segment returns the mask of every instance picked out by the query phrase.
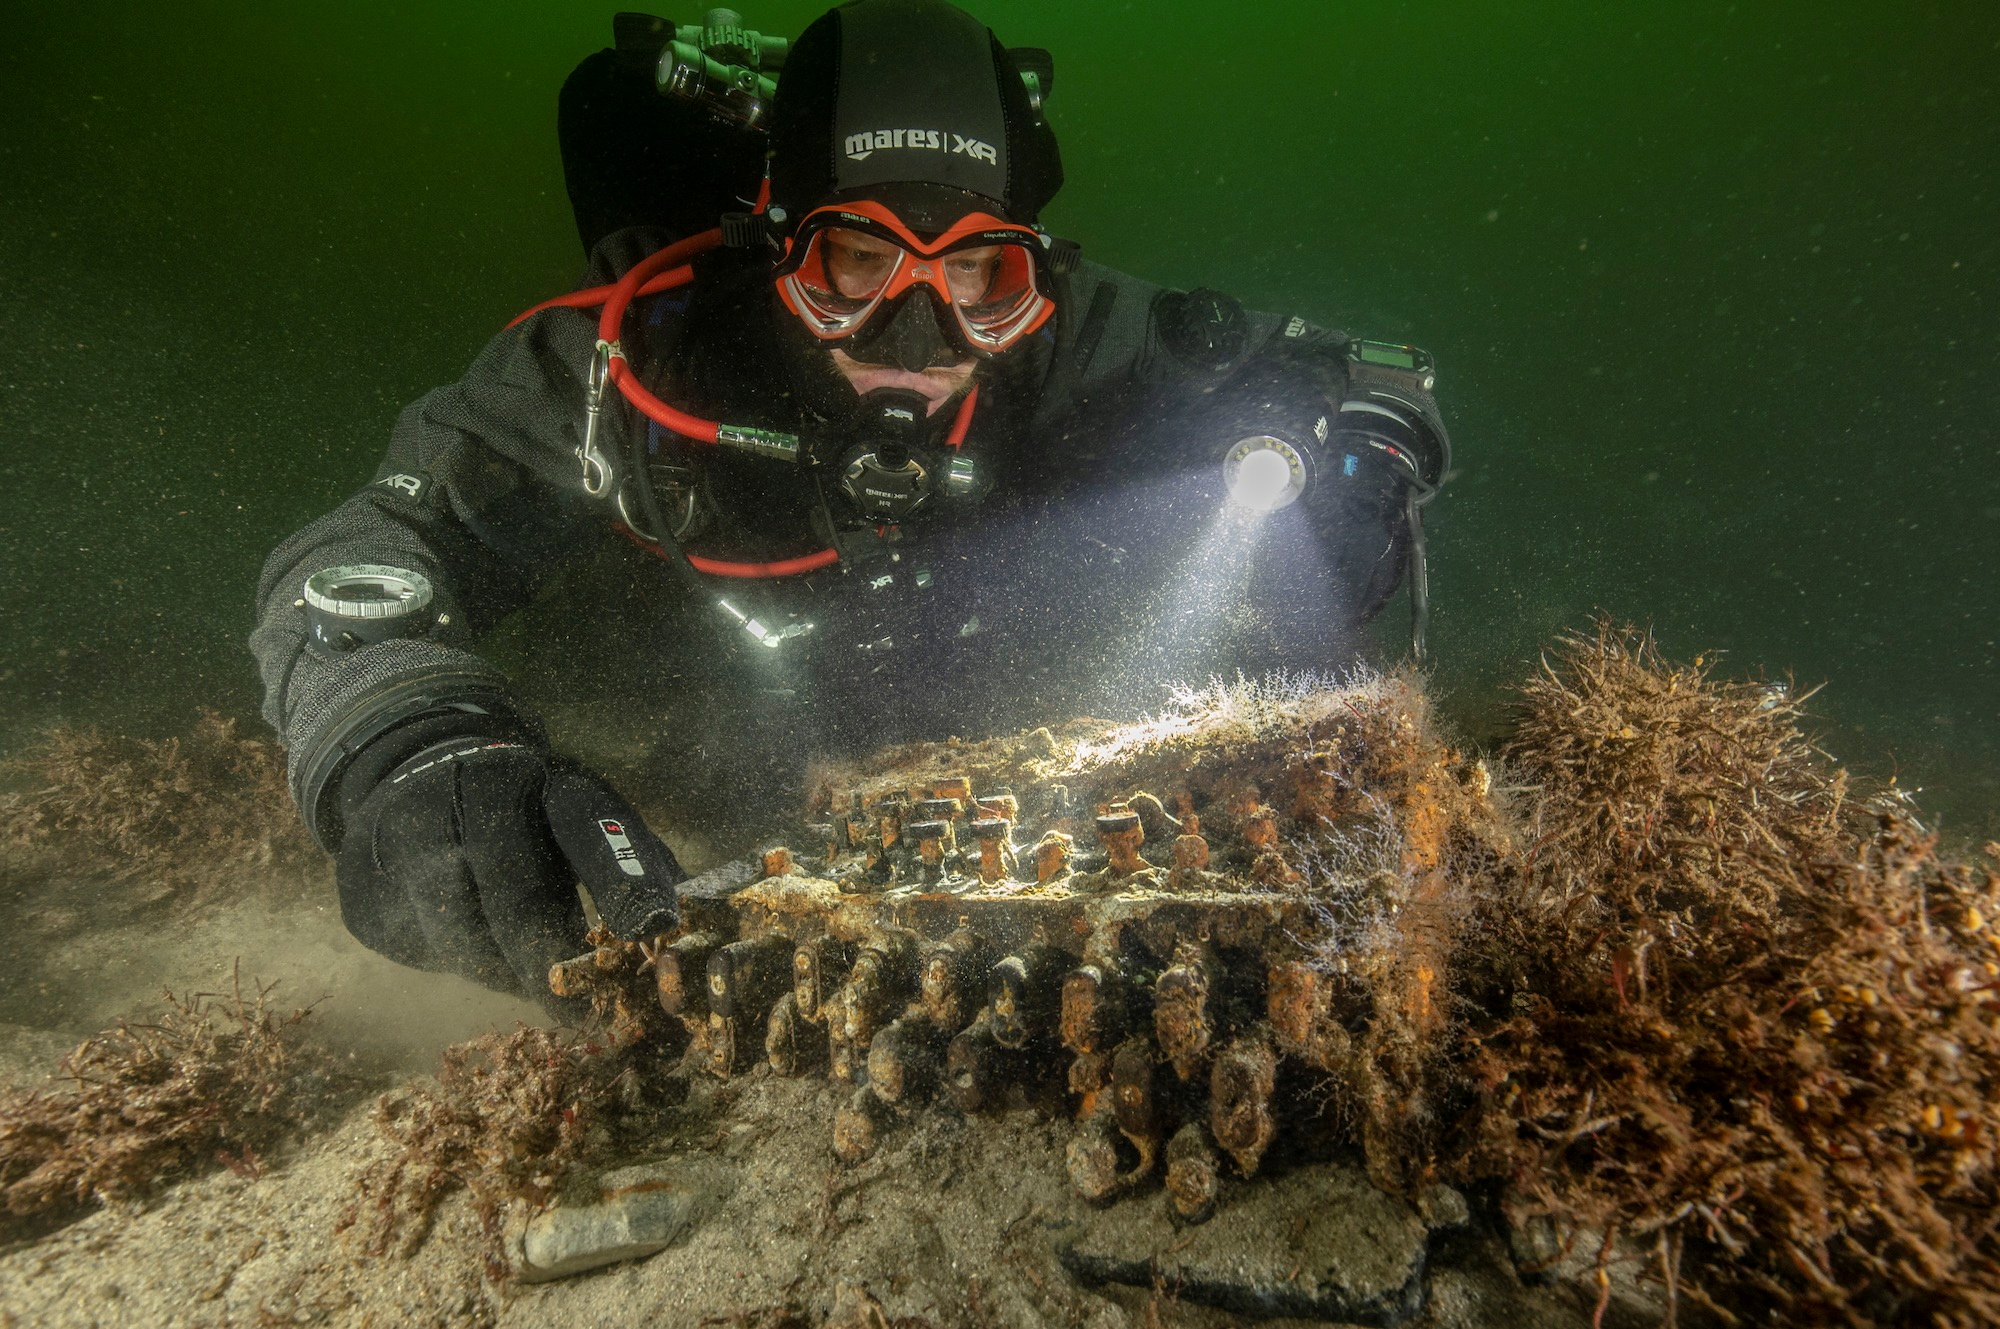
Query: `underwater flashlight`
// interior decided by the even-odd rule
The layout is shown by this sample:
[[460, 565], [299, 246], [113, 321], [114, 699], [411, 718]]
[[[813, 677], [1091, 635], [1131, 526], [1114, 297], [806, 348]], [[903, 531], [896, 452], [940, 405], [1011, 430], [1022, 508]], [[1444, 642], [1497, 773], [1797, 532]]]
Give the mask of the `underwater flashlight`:
[[431, 626], [432, 585], [421, 573], [385, 565], [359, 564], [333, 567], [314, 574], [305, 582], [302, 604], [307, 614], [312, 644], [324, 653], [339, 654], [388, 640], [419, 635]]
[[1302, 448], [1282, 438], [1266, 433], [1238, 439], [1226, 452], [1222, 461], [1225, 486], [1231, 506], [1256, 515], [1273, 512], [1296, 502], [1310, 484], [1312, 471], [1308, 453]]

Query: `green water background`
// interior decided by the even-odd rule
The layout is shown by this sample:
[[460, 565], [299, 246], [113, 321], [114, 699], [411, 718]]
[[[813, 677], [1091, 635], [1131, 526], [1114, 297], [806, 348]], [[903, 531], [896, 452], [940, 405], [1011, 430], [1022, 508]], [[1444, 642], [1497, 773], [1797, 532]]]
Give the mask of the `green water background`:
[[[1482, 729], [1543, 642], [1597, 610], [1652, 624], [1669, 653], [1725, 650], [1728, 669], [1830, 684], [1815, 704], [1831, 750], [1875, 775], [1898, 773], [1959, 836], [2000, 836], [2000, 314], [2000, 8], [1989, 3], [1651, 4], [1081, 4], [995, 0], [977, 9], [1007, 42], [1051, 47], [1069, 185], [1047, 220], [1098, 258], [1168, 284], [1213, 284], [1246, 300], [1434, 350], [1461, 471], [1434, 511], [1434, 644], [1451, 712]], [[452, 376], [510, 313], [570, 283], [580, 265], [553, 139], [554, 92], [577, 58], [607, 43], [612, 4], [112, 4], [6, 5], [0, 39], [0, 745], [54, 716], [172, 731], [204, 703], [249, 716], [257, 686], [243, 647], [256, 569], [270, 545], [365, 481], [402, 403]], [[819, 6], [775, 0], [748, 10], [752, 25], [795, 34]]]

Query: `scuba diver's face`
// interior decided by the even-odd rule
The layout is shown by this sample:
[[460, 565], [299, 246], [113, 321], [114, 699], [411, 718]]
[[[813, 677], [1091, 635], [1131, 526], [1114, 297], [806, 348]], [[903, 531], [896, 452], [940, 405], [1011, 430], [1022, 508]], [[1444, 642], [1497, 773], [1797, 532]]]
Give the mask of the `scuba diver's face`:
[[[881, 388], [906, 388], [925, 397], [931, 414], [965, 389], [977, 364], [973, 356], [961, 355], [953, 363], [930, 365], [914, 372], [901, 366], [859, 359], [839, 347], [829, 351], [834, 364], [860, 396]], [[826, 275], [837, 294], [850, 299], [865, 300], [883, 287], [904, 257], [902, 249], [863, 231], [837, 227], [828, 229], [823, 242]], [[985, 300], [1000, 266], [1001, 250], [997, 245], [953, 252], [943, 257], [941, 266], [955, 303], [969, 305]]]
[[882, 201], [856, 200], [814, 209], [797, 225], [774, 274], [780, 299], [829, 353], [831, 361], [861, 397], [889, 387], [921, 395], [931, 413], [968, 387], [979, 361], [1004, 355], [1045, 324], [1055, 311], [1042, 268], [1046, 237], [1031, 228], [973, 209], [939, 232], [916, 232]]

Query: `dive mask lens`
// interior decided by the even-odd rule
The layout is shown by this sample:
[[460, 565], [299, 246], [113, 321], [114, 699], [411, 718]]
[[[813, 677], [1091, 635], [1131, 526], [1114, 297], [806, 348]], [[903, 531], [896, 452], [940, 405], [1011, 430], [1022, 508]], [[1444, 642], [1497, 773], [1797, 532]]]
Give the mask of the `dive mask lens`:
[[929, 286], [941, 307], [952, 310], [966, 350], [990, 354], [1004, 350], [1044, 323], [1055, 307], [1044, 291], [1037, 257], [1040, 238], [1033, 231], [975, 212], [927, 244], [879, 204], [864, 202], [810, 213], [792, 242], [792, 256], [780, 265], [777, 287], [784, 304], [821, 340], [841, 340], [861, 331], [887, 307], [897, 306], [916, 286]]
[[947, 265], [956, 257], [969, 266], [976, 261], [980, 270], [976, 288], [971, 280], [953, 282], [954, 297], [952, 304], [966, 338], [985, 349], [1002, 350], [1039, 325], [1053, 307], [1040, 288], [1036, 263], [1027, 243], [1009, 241], [944, 255]]
[[905, 265], [907, 256], [901, 247], [866, 232], [831, 226], [815, 229], [805, 238], [803, 257], [794, 270], [779, 279], [780, 298], [821, 339], [841, 339], [860, 329], [881, 302], [893, 276]]

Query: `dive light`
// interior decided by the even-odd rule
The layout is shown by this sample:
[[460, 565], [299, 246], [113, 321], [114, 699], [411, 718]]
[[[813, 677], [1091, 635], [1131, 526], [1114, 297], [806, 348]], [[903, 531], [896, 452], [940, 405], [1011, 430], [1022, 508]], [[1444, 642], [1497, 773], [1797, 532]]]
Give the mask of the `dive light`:
[[1257, 516], [1282, 510], [1308, 494], [1329, 466], [1343, 477], [1356, 475], [1366, 457], [1371, 465], [1385, 461], [1426, 498], [1434, 491], [1448, 462], [1447, 446], [1422, 405], [1436, 378], [1430, 355], [1416, 347], [1357, 340], [1347, 346], [1347, 391], [1336, 413], [1319, 415], [1310, 422], [1291, 421], [1234, 439], [1224, 451], [1221, 461], [1225, 491], [1232, 508]]
[[1310, 452], [1303, 446], [1269, 433], [1242, 438], [1231, 445], [1222, 459], [1225, 487], [1231, 506], [1253, 515], [1273, 512], [1290, 505], [1306, 492], [1312, 477]]

